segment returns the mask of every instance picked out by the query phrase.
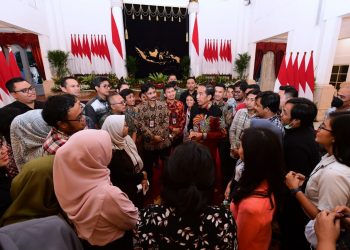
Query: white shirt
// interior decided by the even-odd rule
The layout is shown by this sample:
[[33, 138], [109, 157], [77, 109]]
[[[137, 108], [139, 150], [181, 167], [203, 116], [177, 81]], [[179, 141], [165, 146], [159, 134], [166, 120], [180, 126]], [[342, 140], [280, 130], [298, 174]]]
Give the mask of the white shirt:
[[318, 165], [314, 169], [310, 175], [310, 178], [308, 182], [306, 187], [305, 194], [316, 207], [320, 210], [333, 210], [335, 206], [339, 205], [343, 205], [350, 206], [350, 167], [347, 166], [336, 161], [334, 155], [328, 156], [330, 155], [326, 154], [322, 158]]

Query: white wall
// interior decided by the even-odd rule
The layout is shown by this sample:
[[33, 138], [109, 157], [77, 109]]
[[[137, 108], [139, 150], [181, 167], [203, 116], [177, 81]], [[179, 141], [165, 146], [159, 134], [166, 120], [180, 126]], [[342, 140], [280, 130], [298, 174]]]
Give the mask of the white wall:
[[[254, 44], [262, 40], [270, 38], [284, 33], [288, 33], [287, 48], [287, 55], [291, 52], [307, 52], [314, 51], [314, 63], [316, 79], [318, 84], [328, 84], [330, 74], [334, 59], [335, 52], [341, 24], [341, 16], [350, 13], [350, 5], [348, 1], [344, 0], [265, 0], [263, 1], [253, 0], [251, 5], [249, 5], [250, 12], [250, 29], [248, 42], [251, 54], [255, 52]], [[252, 75], [252, 68], [254, 61], [253, 59], [251, 62], [250, 78]], [[236, 0], [236, 2], [242, 2], [242, 0]], [[241, 18], [244, 18], [240, 12]]]

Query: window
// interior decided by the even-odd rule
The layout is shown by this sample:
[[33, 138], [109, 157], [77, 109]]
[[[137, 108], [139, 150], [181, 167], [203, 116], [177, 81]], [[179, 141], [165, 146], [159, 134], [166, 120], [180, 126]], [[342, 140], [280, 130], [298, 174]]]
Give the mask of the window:
[[332, 71], [330, 80], [330, 84], [334, 86], [334, 87], [338, 89], [340, 84], [341, 83], [346, 81], [348, 71], [349, 67], [349, 65], [334, 65], [332, 69]]

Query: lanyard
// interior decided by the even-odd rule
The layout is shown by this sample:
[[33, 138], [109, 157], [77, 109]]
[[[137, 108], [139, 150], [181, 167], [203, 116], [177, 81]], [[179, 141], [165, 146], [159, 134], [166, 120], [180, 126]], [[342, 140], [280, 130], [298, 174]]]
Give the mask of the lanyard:
[[335, 162], [337, 160], [334, 160], [329, 163], [325, 165], [323, 165], [323, 164], [318, 167], [307, 177], [306, 176], [306, 180], [308, 180], [315, 174], [320, 170], [323, 168], [324, 168], [331, 164]]

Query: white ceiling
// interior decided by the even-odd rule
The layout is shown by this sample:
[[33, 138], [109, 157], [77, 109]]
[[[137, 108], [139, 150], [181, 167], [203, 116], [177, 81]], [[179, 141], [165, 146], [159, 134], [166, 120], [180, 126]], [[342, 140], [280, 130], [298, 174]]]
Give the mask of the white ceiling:
[[[348, 17], [343, 17], [342, 23], [339, 35], [339, 40], [342, 39], [350, 38], [350, 16], [346, 16]], [[261, 42], [285, 42], [286, 44], [288, 37], [288, 33], [284, 33], [264, 40]]]
[[8, 23], [0, 21], [0, 33], [26, 33], [30, 32], [24, 29], [22, 29], [16, 26], [8, 24]]

